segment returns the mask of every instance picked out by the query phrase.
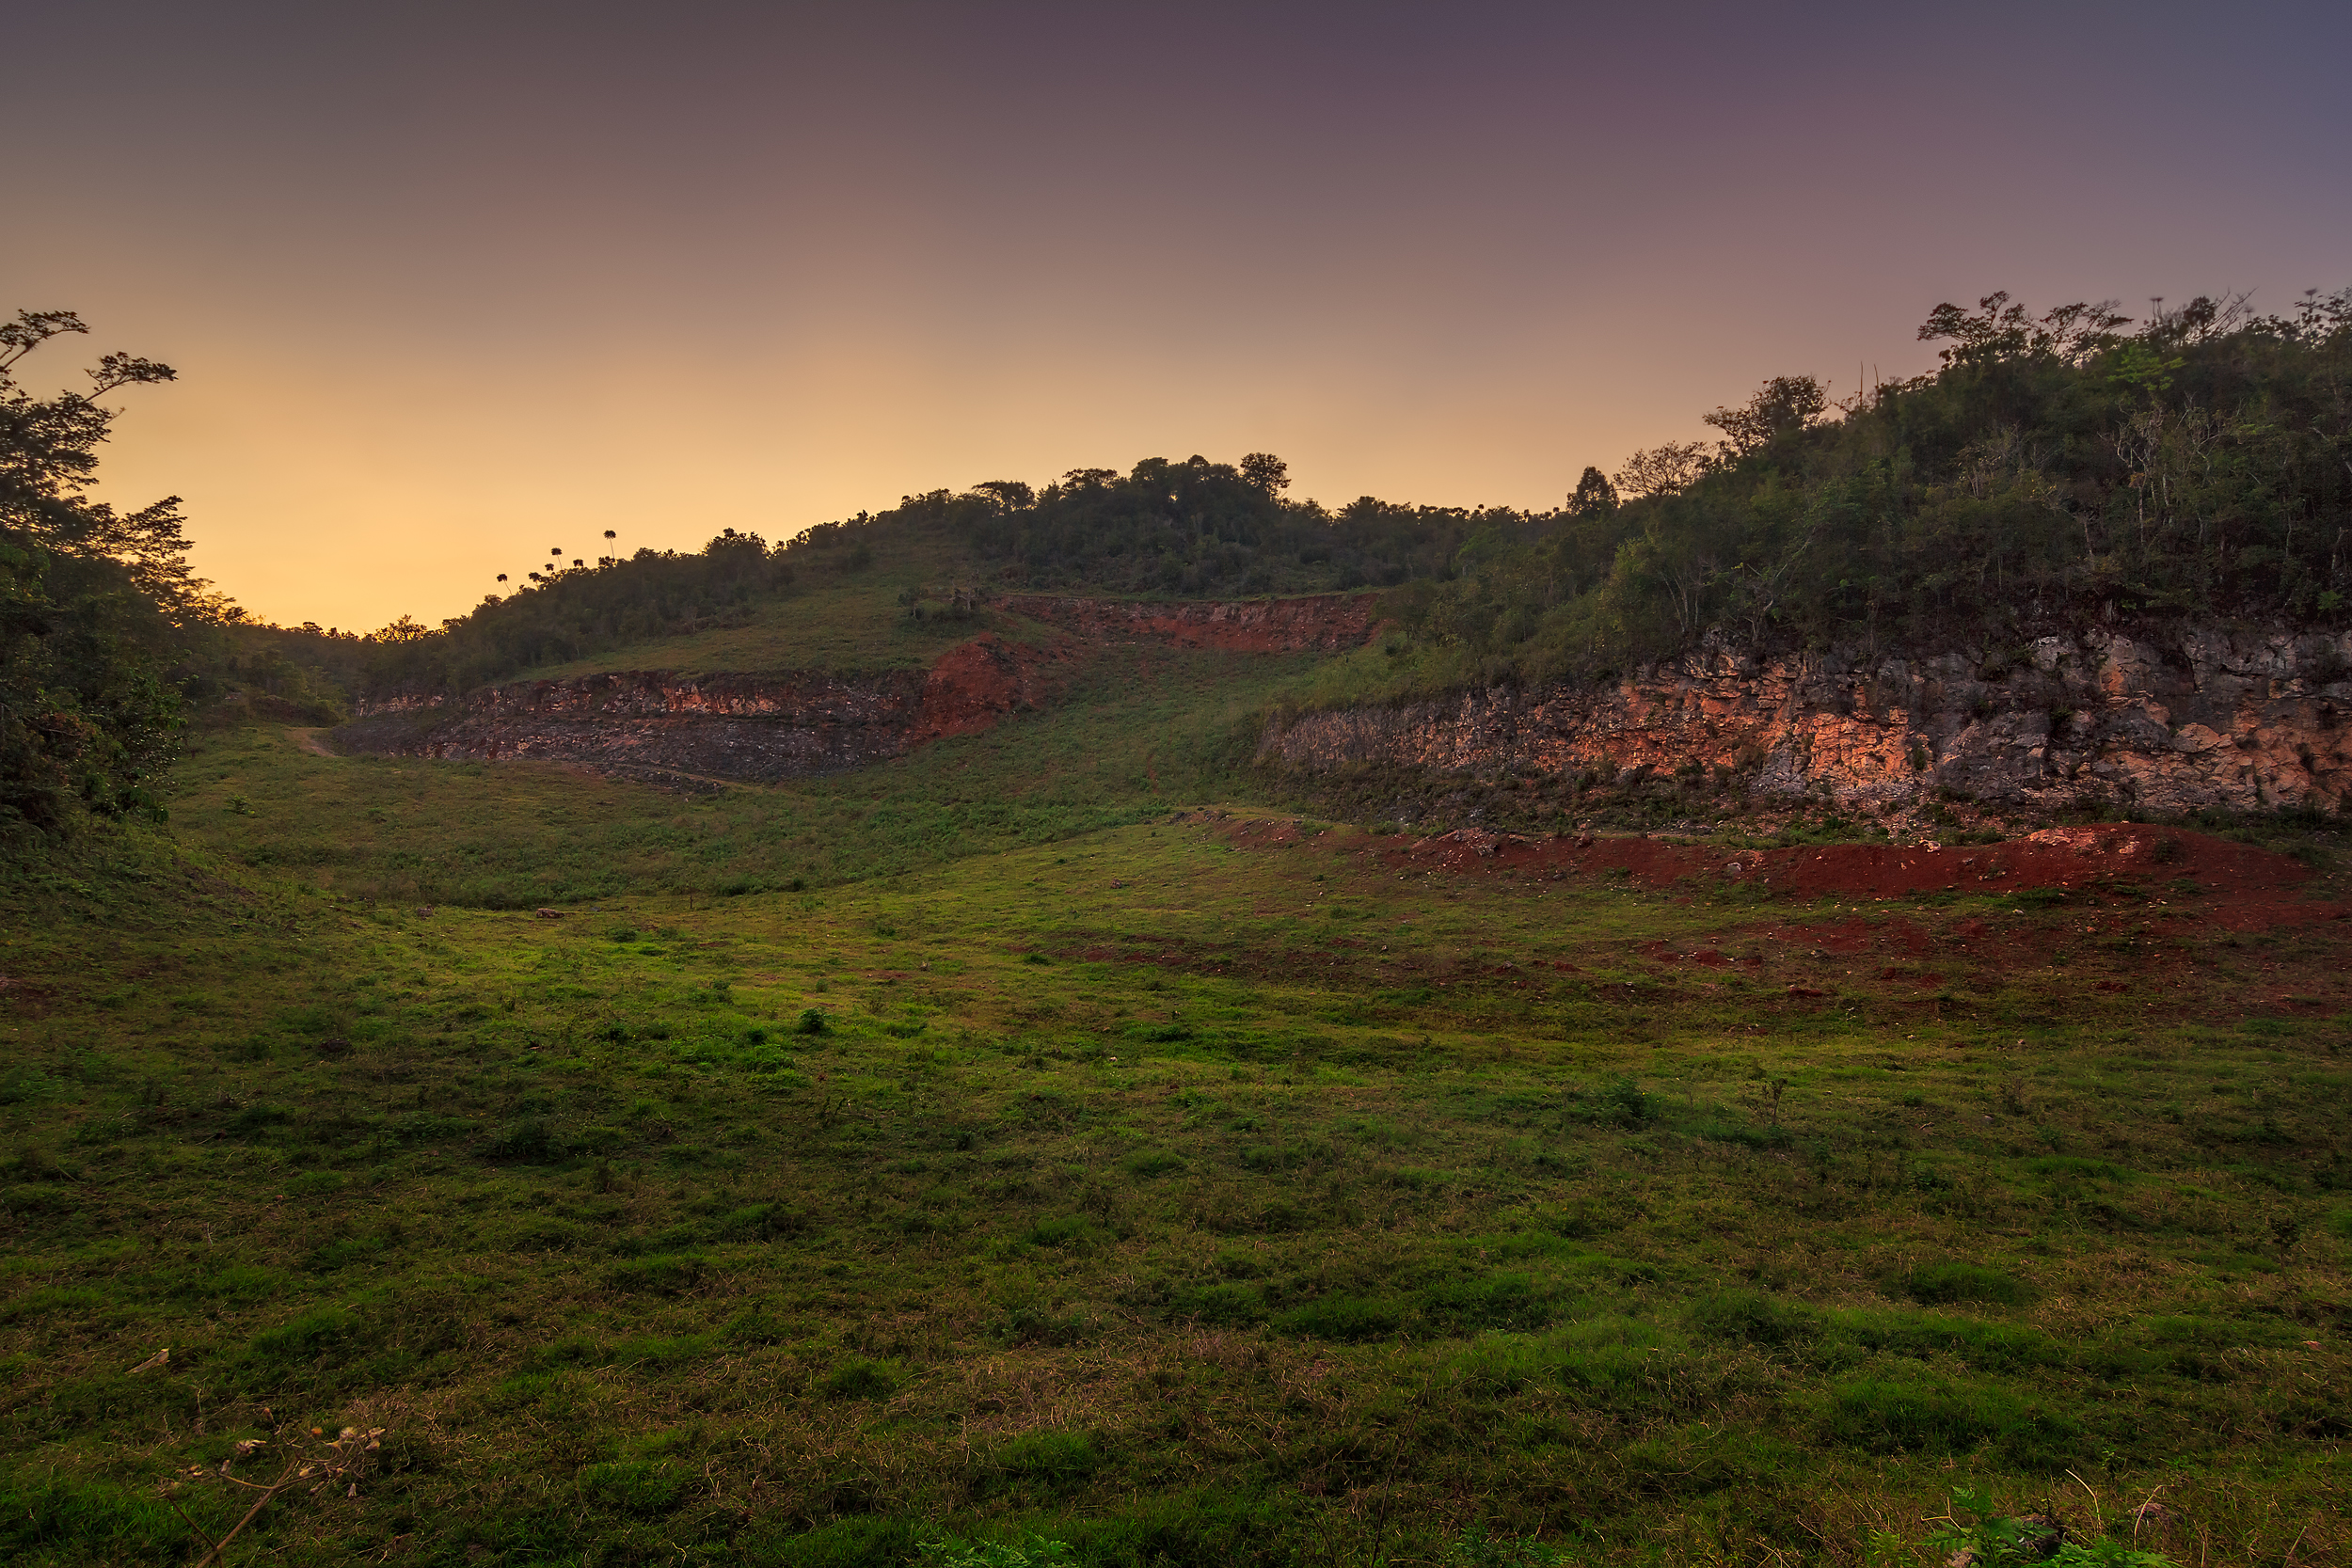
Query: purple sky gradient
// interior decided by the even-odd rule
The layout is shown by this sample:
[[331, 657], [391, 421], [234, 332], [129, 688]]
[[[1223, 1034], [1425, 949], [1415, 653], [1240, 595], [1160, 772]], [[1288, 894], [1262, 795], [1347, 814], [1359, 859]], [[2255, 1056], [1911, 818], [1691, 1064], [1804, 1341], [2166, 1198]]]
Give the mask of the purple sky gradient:
[[[127, 501], [186, 495], [202, 570], [264, 617], [361, 626], [456, 614], [557, 546], [588, 556], [610, 527], [629, 546], [693, 547], [725, 526], [776, 537], [920, 490], [1167, 456], [1281, 453], [1305, 496], [1552, 506], [1588, 462], [1613, 468], [1634, 447], [1702, 434], [1696, 416], [1777, 372], [1914, 374], [1933, 362], [1913, 331], [1933, 304], [2005, 288], [2031, 303], [2252, 289], [2263, 308], [2352, 282], [2352, 117], [2344, 113], [2352, 9], [2333, 7], [734, 6], [50, 6], [14, 17], [0, 136], [19, 172], [0, 309], [76, 309], [95, 325], [88, 353], [124, 347], [177, 364], [181, 385], [127, 392], [106, 492]], [[26, 366], [62, 381], [70, 349]]]

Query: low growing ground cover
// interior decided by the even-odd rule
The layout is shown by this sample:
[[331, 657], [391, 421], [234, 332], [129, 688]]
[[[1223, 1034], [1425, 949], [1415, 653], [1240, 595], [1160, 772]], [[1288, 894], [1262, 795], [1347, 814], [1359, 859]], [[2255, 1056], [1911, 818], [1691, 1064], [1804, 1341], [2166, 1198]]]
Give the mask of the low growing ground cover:
[[[237, 1520], [289, 1450], [334, 1474], [278, 1495], [229, 1551], [232, 1561], [898, 1563], [939, 1535], [1065, 1539], [1085, 1562], [1502, 1560], [1533, 1537], [1580, 1561], [1854, 1561], [1924, 1536], [1963, 1482], [2004, 1507], [2140, 1528], [2185, 1561], [2343, 1561], [2352, 1216], [2338, 879], [2324, 867], [2250, 930], [2195, 885], [1777, 898], [1752, 885], [1652, 885], [1606, 864], [1541, 878], [1416, 863], [1407, 841], [1248, 811], [1173, 813], [841, 885], [709, 897], [628, 872], [566, 914], [394, 903], [259, 854], [246, 826], [376, 774], [256, 731], [199, 757], [179, 841], [124, 834], [7, 883], [0, 950], [0, 1555], [24, 1562], [190, 1561]], [[516, 772], [479, 788], [480, 810], [519, 820], [563, 789], [626, 785]], [[466, 771], [408, 763], [448, 801]]]
[[1172, 804], [1248, 785], [1244, 719], [1311, 669], [1315, 655], [1263, 655], [1139, 646], [1104, 650], [1078, 667], [1066, 701], [854, 772], [772, 788], [734, 785], [683, 794], [552, 763], [445, 764], [406, 757], [330, 757], [313, 734], [267, 726], [233, 726], [193, 734], [173, 786], [174, 831], [241, 864], [321, 890], [402, 903], [522, 908], [649, 890], [723, 896], [850, 881], [1167, 814]]

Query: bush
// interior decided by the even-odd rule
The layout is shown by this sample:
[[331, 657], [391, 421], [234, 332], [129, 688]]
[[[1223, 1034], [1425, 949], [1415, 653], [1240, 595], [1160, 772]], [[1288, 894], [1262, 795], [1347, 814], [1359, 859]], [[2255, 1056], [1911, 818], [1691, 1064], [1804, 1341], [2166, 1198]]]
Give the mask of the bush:
[[1599, 1124], [1629, 1129], [1646, 1125], [1655, 1116], [1656, 1104], [1632, 1077], [1619, 1077], [1601, 1086], [1594, 1096], [1588, 1118]]
[[2064, 1527], [2042, 1516], [2013, 1517], [1995, 1513], [1985, 1496], [1963, 1488], [1954, 1490], [1949, 1528], [1923, 1543], [1931, 1557], [1977, 1568], [2010, 1568], [2028, 1563], [2047, 1564], [2052, 1568], [2173, 1568], [2172, 1560], [2162, 1553], [2139, 1548], [2135, 1544], [2104, 1536], [2087, 1541], [2067, 1540]]

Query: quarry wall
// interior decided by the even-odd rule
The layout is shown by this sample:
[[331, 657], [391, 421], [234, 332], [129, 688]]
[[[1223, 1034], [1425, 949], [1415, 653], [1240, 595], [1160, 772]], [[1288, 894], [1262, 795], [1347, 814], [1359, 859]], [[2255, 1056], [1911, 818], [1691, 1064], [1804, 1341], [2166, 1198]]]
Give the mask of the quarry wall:
[[1724, 769], [1759, 801], [1821, 800], [1847, 808], [1913, 804], [1944, 790], [1996, 806], [2047, 812], [2111, 803], [2154, 812], [2338, 804], [2352, 784], [2352, 636], [2263, 634], [2210, 629], [2156, 645], [2101, 631], [2043, 639], [1990, 668], [1982, 657], [1958, 653], [1926, 658], [1756, 658], [1719, 645], [1604, 686], [1483, 690], [1398, 705], [1307, 712], [1268, 724], [1261, 742], [1262, 760], [1311, 771], [1370, 765], [1438, 774]]
[[339, 752], [485, 760], [530, 758], [763, 782], [840, 771], [898, 755], [929, 740], [986, 728], [1009, 713], [1050, 702], [1075, 652], [1066, 641], [1038, 647], [987, 635], [953, 648], [929, 670], [687, 675], [665, 672], [627, 672], [501, 685], [450, 701], [405, 698], [376, 705], [329, 737]]
[[1055, 702], [1087, 653], [1104, 644], [1139, 641], [1244, 652], [1333, 651], [1360, 645], [1374, 632], [1375, 595], [1365, 594], [1231, 602], [1142, 603], [1016, 594], [994, 601], [994, 607], [1057, 628], [1041, 643], [987, 634], [953, 647], [927, 670], [698, 674], [643, 670], [500, 685], [453, 699], [443, 696], [390, 696], [371, 704], [328, 737], [338, 752], [470, 760], [541, 759], [629, 771], [765, 782], [846, 770], [892, 757], [939, 737], [987, 729], [1009, 714]]

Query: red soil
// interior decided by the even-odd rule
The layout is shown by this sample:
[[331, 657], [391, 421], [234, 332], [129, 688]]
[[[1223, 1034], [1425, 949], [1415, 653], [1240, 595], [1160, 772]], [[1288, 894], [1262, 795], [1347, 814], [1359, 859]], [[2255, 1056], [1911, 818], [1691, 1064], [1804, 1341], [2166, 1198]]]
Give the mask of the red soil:
[[[2352, 917], [2352, 906], [2311, 900], [2300, 892], [2312, 872], [2284, 855], [2181, 829], [2138, 824], [2045, 829], [2015, 841], [1976, 847], [1851, 844], [1742, 850], [1640, 837], [1559, 836], [1535, 838], [1469, 828], [1431, 838], [1379, 840], [1381, 857], [1393, 867], [1471, 876], [1545, 879], [1621, 875], [1650, 886], [1756, 884], [1776, 895], [1876, 900], [1944, 890], [1998, 895], [2040, 887], [2086, 892], [2122, 882], [2159, 897], [2175, 879], [2195, 883], [2199, 917], [2229, 929], [2244, 930]], [[1227, 835], [1238, 843], [1275, 847], [1302, 836], [1295, 823], [1258, 819], [1232, 823]], [[1851, 940], [1883, 947], [1891, 932], [1905, 932], [1904, 952], [1923, 956], [1932, 945], [1927, 934], [1901, 923], [1866, 927], [1856, 921]], [[1838, 952], [1839, 927], [1807, 927], [1807, 941]], [[1955, 928], [1960, 937], [1989, 936], [1979, 920]]]
[[989, 633], [950, 649], [927, 672], [917, 721], [908, 735], [909, 745], [989, 729], [1009, 712], [1046, 705], [1073, 673], [1082, 650], [1068, 638], [1042, 646], [1008, 641]]

